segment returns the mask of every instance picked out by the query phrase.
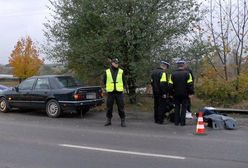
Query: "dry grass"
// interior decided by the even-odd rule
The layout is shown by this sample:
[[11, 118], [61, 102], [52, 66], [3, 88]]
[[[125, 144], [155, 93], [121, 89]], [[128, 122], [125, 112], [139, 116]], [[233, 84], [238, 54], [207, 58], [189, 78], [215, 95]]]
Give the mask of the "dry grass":
[[244, 109], [248, 109], [248, 100], [243, 100], [243, 101], [239, 103], [232, 106], [232, 108]]
[[[130, 104], [128, 98], [128, 96], [125, 96], [125, 111], [134, 112], [138, 111], [141, 112], [152, 112], [153, 110], [153, 98], [149, 96], [141, 96], [137, 97], [137, 102], [139, 103], [135, 104]], [[105, 103], [101, 106], [97, 106], [99, 107], [94, 108], [94, 111], [104, 111], [108, 110], [106, 108], [106, 96], [105, 99]], [[115, 102], [114, 107], [114, 111], [118, 110], [117, 109], [117, 106]]]
[[125, 103], [126, 107], [125, 107], [127, 111], [135, 111], [133, 112], [137, 111], [148, 112], [153, 112], [153, 101], [154, 101], [152, 97], [150, 96], [143, 95], [139, 95], [137, 98], [137, 104], [130, 104], [128, 98], [128, 96], [126, 96], [126, 100]]
[[14, 87], [18, 85], [20, 83], [17, 81], [10, 81], [6, 80], [2, 80], [1, 79], [0, 84], [3, 85], [11, 87]]
[[[152, 96], [143, 95], [139, 95], [137, 98], [137, 104], [130, 104], [128, 98], [128, 96], [125, 96], [125, 110], [131, 112], [137, 112], [135, 111], [144, 112], [153, 112], [153, 102], [154, 100]], [[204, 102], [196, 97], [193, 97], [192, 100], [192, 111], [195, 112], [199, 111], [199, 109], [203, 108], [205, 106], [210, 106], [205, 104], [204, 103]], [[106, 104], [104, 104], [101, 106], [96, 108], [97, 111], [106, 111]], [[114, 106], [114, 110], [117, 110], [116, 103]]]
[[195, 96], [193, 96], [191, 100], [192, 106], [192, 112], [197, 112], [202, 108], [206, 106], [212, 106], [208, 104], [207, 104], [200, 99]]

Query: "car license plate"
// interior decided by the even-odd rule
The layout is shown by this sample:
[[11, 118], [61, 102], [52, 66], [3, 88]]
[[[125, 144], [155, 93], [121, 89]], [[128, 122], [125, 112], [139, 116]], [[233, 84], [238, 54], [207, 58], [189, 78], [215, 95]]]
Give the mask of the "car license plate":
[[87, 93], [86, 95], [86, 99], [96, 99], [96, 93], [92, 92], [94, 93]]

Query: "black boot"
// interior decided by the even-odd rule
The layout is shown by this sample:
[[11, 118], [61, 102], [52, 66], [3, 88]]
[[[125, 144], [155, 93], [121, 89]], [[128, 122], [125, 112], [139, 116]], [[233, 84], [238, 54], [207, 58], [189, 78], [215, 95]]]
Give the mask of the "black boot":
[[121, 127], [126, 127], [125, 119], [121, 119]]
[[110, 126], [111, 124], [111, 119], [109, 118], [107, 118], [107, 120], [104, 126]]

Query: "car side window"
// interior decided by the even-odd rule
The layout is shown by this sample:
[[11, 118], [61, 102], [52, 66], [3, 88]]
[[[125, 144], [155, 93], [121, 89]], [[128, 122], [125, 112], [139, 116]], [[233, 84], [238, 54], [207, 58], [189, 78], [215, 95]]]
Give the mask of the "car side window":
[[44, 90], [45, 88], [45, 90], [50, 88], [49, 82], [48, 78], [38, 78], [37, 81], [35, 88], [35, 90]]
[[69, 88], [82, 86], [79, 81], [78, 81], [72, 77], [70, 76], [64, 76], [60, 77], [57, 77], [57, 79], [62, 87]]
[[24, 81], [18, 86], [19, 90], [31, 90], [36, 79], [28, 79]]

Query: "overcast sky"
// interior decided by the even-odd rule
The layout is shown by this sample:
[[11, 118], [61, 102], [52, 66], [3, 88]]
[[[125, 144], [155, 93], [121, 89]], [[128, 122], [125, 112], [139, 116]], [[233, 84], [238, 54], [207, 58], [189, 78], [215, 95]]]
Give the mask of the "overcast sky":
[[38, 42], [39, 43], [44, 43], [45, 39], [43, 35], [42, 29], [44, 29], [43, 24], [46, 20], [44, 18], [49, 16], [49, 11], [45, 5], [49, 5], [49, 0], [0, 0], [0, 64], [7, 64], [11, 52], [19, 39], [23, 37], [30, 36], [35, 43], [39, 46]]

